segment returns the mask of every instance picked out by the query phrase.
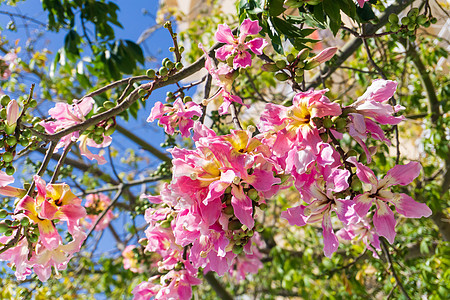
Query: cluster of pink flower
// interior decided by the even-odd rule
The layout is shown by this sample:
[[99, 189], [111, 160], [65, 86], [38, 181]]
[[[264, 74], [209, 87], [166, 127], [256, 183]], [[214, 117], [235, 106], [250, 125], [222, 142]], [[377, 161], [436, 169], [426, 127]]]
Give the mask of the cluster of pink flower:
[[[7, 220], [2, 223], [4, 228], [9, 227], [5, 235], [0, 236], [0, 243], [4, 246], [0, 255], [0, 260], [9, 261], [14, 268], [16, 277], [20, 280], [24, 280], [33, 270], [41, 281], [45, 281], [51, 276], [53, 266], [56, 273], [66, 269], [68, 263], [74, 253], [78, 252], [86, 236], [83, 229], [79, 226], [79, 220], [86, 215], [86, 211], [81, 205], [81, 200], [74, 195], [67, 184], [46, 184], [43, 179], [36, 175], [33, 181], [38, 190], [27, 196], [27, 190], [6, 186], [14, 181], [12, 177], [7, 178], [5, 174], [2, 174], [2, 187], [0, 187], [0, 193], [7, 196], [19, 198], [15, 210], [11, 215], [12, 220]], [[68, 243], [64, 243], [55, 225], [57, 223], [65, 220], [68, 232], [72, 238]]]
[[18, 61], [17, 54], [14, 52], [10, 52], [5, 55], [1, 57], [0, 55], [0, 80], [4, 80], [8, 79], [11, 75], [12, 73], [12, 69], [16, 66]]
[[[57, 103], [54, 108], [50, 109], [49, 113], [53, 120], [46, 120], [39, 122], [45, 129], [48, 134], [53, 134], [70, 127], [81, 123], [86, 120], [85, 116], [91, 111], [95, 100], [90, 97], [86, 97], [80, 101], [75, 101], [74, 104], [70, 105], [66, 103]], [[98, 144], [91, 138], [87, 134], [80, 135], [78, 130], [65, 136], [60, 140], [55, 149], [56, 152], [58, 149], [67, 147], [71, 142], [80, 141], [79, 145], [80, 153], [91, 160], [96, 159], [100, 165], [106, 163], [106, 161], [103, 157], [101, 152], [98, 154], [94, 154], [89, 151], [88, 147], [103, 148], [109, 146], [112, 140], [112, 138], [103, 134], [103, 142]]]
[[[366, 147], [368, 137], [389, 143], [380, 125], [396, 125], [404, 119], [393, 115], [403, 107], [390, 105], [389, 100], [396, 90], [396, 82], [377, 79], [356, 102], [346, 108], [324, 96], [327, 90], [296, 93], [291, 107], [268, 103], [258, 125], [259, 134], [253, 136], [254, 130], [232, 130], [231, 134], [220, 136], [197, 121], [193, 121], [180, 102], [176, 111], [170, 112], [177, 117], [175, 122], [165, 122], [166, 132], [174, 133], [173, 125], [183, 119], [183, 133], [185, 137], [193, 127], [194, 150], [174, 148], [170, 151], [173, 157], [172, 182], [163, 186], [159, 196], [146, 196], [153, 206], [146, 211], [146, 220], [150, 225], [146, 232], [147, 242], [145, 251], [158, 253], [162, 258], [158, 265], [162, 275], [155, 276], [137, 286], [134, 291], [135, 299], [147, 299], [152, 296], [158, 299], [190, 299], [192, 285], [198, 284], [197, 272], [214, 271], [221, 275], [238, 265], [242, 272], [255, 273], [261, 267], [258, 232], [262, 225], [257, 223], [259, 212], [267, 206], [265, 202], [280, 190], [294, 184], [298, 190], [304, 203], [282, 212], [282, 216], [292, 225], [302, 226], [313, 223], [322, 222], [325, 255], [329, 257], [339, 246], [338, 236], [348, 240], [360, 240], [375, 254], [380, 248], [379, 236], [384, 236], [392, 244], [394, 240], [396, 223], [390, 203], [400, 215], [410, 218], [418, 218], [431, 215], [431, 211], [425, 204], [416, 202], [408, 195], [389, 191], [393, 185], [408, 185], [420, 174], [421, 166], [416, 162], [395, 166], [379, 181], [373, 171], [356, 159], [352, 151], [344, 151], [339, 142], [346, 131], [362, 147], [368, 164], [377, 148]], [[218, 59], [224, 60], [234, 55], [233, 68], [251, 66], [251, 58], [247, 48], [260, 55], [265, 43], [259, 39], [244, 43], [247, 34], [256, 34], [261, 29], [255, 21], [245, 20], [241, 26], [241, 36], [235, 39], [227, 25], [220, 25], [216, 35], [217, 40], [226, 44], [215, 53]], [[206, 68], [216, 81], [225, 102], [219, 109], [220, 114], [226, 113], [231, 102], [243, 103], [239, 97], [230, 95], [231, 85], [237, 73], [228, 64], [217, 69], [212, 59], [206, 55]], [[337, 236], [332, 227], [333, 210], [342, 224]], [[151, 121], [162, 116], [152, 112]], [[242, 279], [243, 274], [233, 274]]]
[[[90, 229], [97, 221], [102, 213], [110, 204], [111, 200], [106, 194], [102, 193], [96, 194], [90, 194], [86, 196], [86, 201], [84, 205], [86, 209], [87, 213], [87, 217], [81, 220], [81, 225], [86, 229]], [[109, 209], [105, 216], [104, 215], [96, 226], [94, 231], [100, 231], [104, 230], [115, 217], [114, 213]]]
[[[431, 215], [431, 211], [425, 204], [416, 202], [406, 194], [391, 192], [391, 186], [409, 184], [420, 174], [421, 166], [416, 162], [395, 166], [381, 179], [349, 150], [345, 151], [338, 141], [347, 133], [362, 147], [368, 164], [377, 148], [365, 145], [369, 137], [389, 144], [380, 125], [396, 125], [404, 118], [393, 115], [403, 107], [390, 105], [389, 100], [396, 90], [396, 82], [377, 79], [354, 104], [344, 107], [324, 96], [327, 90], [302, 92], [295, 95], [291, 107], [267, 103], [258, 125], [259, 134], [255, 134], [256, 128], [251, 126], [246, 130], [232, 130], [230, 134], [220, 136], [196, 119], [202, 115], [202, 108], [193, 102], [184, 103], [178, 98], [171, 107], [158, 102], [152, 110], [149, 121], [159, 120], [168, 134], [174, 134], [177, 127], [183, 137], [188, 137], [192, 128], [195, 149], [174, 148], [170, 150], [173, 157], [172, 182], [163, 186], [158, 196], [145, 196], [153, 205], [145, 211], [145, 219], [149, 225], [145, 233], [145, 251], [157, 253], [162, 259], [157, 264], [159, 274], [140, 284], [132, 291], [136, 299], [189, 299], [192, 294], [192, 286], [200, 283], [199, 273], [213, 271], [221, 276], [228, 272], [238, 280], [244, 279], [246, 273], [256, 273], [262, 265], [258, 248], [264, 245], [258, 233], [263, 229], [258, 217], [267, 206], [266, 201], [280, 191], [294, 184], [304, 202], [281, 213], [291, 225], [303, 226], [307, 224], [322, 222], [325, 255], [329, 257], [339, 246], [338, 236], [348, 240], [361, 240], [375, 255], [380, 248], [379, 236], [384, 236], [390, 243], [394, 243], [396, 222], [391, 206], [400, 214], [408, 218], [418, 218]], [[8, 223], [0, 223], [6, 232], [0, 239], [3, 246], [0, 259], [9, 261], [15, 266], [17, 278], [23, 279], [34, 270], [43, 282], [49, 278], [52, 266], [56, 271], [65, 269], [69, 260], [79, 248], [86, 237], [79, 220], [86, 216], [86, 211], [66, 184], [47, 184], [38, 176], [33, 177], [37, 190], [29, 196], [25, 190], [7, 186], [14, 180], [0, 170], [0, 193], [20, 199]], [[231, 94], [231, 85], [238, 74], [237, 69], [250, 66], [252, 62], [248, 49], [259, 55], [267, 43], [261, 38], [246, 41], [248, 35], [255, 35], [262, 29], [256, 21], [244, 20], [240, 28], [241, 35], [236, 39], [227, 25], [220, 25], [216, 35], [217, 40], [226, 44], [215, 53], [219, 60], [233, 60], [233, 67], [225, 64], [218, 68], [207, 54], [205, 66], [220, 89], [210, 100], [219, 95], [224, 99], [218, 114], [226, 114], [232, 101], [245, 105], [240, 97]], [[59, 103], [48, 112], [53, 119], [40, 122], [49, 134], [53, 134], [84, 121], [93, 104], [93, 98], [86, 98], [72, 105]], [[104, 163], [103, 157], [89, 153], [86, 146], [105, 147], [112, 141], [101, 129], [99, 133], [102, 143], [97, 144], [89, 135], [73, 132], [62, 139], [56, 148], [67, 147], [72, 141], [81, 140], [81, 154]], [[94, 215], [111, 201], [104, 194], [89, 196], [86, 206], [90, 212], [88, 217], [93, 224], [98, 219]], [[134, 254], [133, 246], [128, 246], [123, 254], [126, 267], [134, 272], [144, 272]], [[72, 240], [65, 245], [55, 226], [58, 221], [65, 221]], [[315, 58], [314, 62], [328, 60], [337, 50], [331, 48]], [[342, 224], [341, 229], [335, 235], [332, 225], [333, 210]], [[114, 215], [108, 213], [104, 221], [97, 225], [96, 230], [105, 228]], [[12, 117], [16, 107], [12, 107], [10, 113]]]

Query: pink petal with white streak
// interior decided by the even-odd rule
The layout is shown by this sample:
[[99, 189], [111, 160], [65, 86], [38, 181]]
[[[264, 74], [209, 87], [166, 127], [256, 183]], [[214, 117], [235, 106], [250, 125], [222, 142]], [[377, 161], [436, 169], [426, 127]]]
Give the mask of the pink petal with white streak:
[[380, 236], [384, 236], [389, 242], [390, 244], [394, 243], [396, 233], [395, 230], [396, 221], [394, 217], [394, 214], [387, 204], [385, 202], [376, 200], [377, 209], [373, 217], [373, 223], [375, 227], [376, 231]]
[[417, 202], [411, 197], [403, 193], [395, 194], [394, 198], [390, 201], [395, 205], [397, 212], [404, 216], [408, 218], [414, 218], [429, 217], [432, 213], [431, 209], [424, 203]]

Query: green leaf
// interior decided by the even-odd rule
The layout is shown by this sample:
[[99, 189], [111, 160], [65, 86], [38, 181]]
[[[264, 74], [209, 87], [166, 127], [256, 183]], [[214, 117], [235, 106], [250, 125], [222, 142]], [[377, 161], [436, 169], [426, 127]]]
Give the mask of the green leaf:
[[376, 19], [376, 16], [373, 11], [371, 6], [367, 3], [366, 2], [362, 9], [358, 6], [356, 7], [356, 11], [357, 15], [362, 23], [366, 23], [371, 20]]
[[285, 8], [283, 6], [283, 0], [269, 0], [269, 14], [272, 16], [277, 16], [284, 12], [285, 10]]
[[332, 22], [340, 24], [341, 20], [340, 10], [340, 6], [338, 2], [335, 0], [324, 0], [323, 3], [323, 9], [326, 14], [330, 19]]
[[[343, 0], [342, 4], [341, 5], [341, 9], [345, 14], [353, 19], [357, 18], [356, 17], [356, 9], [357, 5], [351, 0]], [[359, 8], [359, 5], [358, 6]]]
[[325, 20], [325, 16], [323, 8], [323, 4], [321, 2], [321, 4], [314, 6], [314, 10], [313, 13], [316, 20], [321, 23], [324, 24]]
[[[309, 34], [310, 34], [310, 30], [303, 30], [292, 24], [280, 18], [276, 17], [275, 17], [271, 19], [276, 28], [277, 29], [287, 37], [289, 38], [304, 37]], [[309, 33], [307, 34], [304, 33]]]
[[284, 53], [282, 45], [281, 38], [273, 23], [273, 19], [275, 18], [268, 18], [267, 20], [269, 28], [268, 30], [268, 34], [271, 40], [272, 44], [273, 47], [276, 52], [280, 54], [284, 54]]
[[64, 47], [66, 52], [74, 55], [79, 56], [79, 49], [78, 45], [80, 44], [81, 40], [81, 39], [77, 32], [73, 30], [70, 30], [65, 37], [64, 42]]
[[128, 40], [125, 40], [125, 44], [126, 42], [128, 52], [132, 54], [135, 60], [137, 60], [139, 63], [143, 64], [145, 63], [145, 59], [144, 54], [140, 46], [132, 41]]

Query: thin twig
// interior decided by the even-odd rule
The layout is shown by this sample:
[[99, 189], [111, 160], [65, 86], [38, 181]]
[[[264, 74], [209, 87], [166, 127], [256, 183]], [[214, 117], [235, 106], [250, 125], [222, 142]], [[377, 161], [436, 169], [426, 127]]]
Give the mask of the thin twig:
[[235, 129], [239, 130], [243, 130], [243, 129], [238, 118], [235, 105], [233, 101], [230, 106], [231, 113], [233, 124], [234, 122]]
[[396, 282], [399, 287], [404, 295], [407, 299], [411, 299], [403, 286], [401, 281], [396, 272], [395, 269], [392, 258], [389, 252], [387, 243], [383, 237], [380, 238], [382, 248], [388, 262], [388, 266], [391, 271], [392, 274], [395, 279]]
[[127, 182], [118, 184], [113, 186], [95, 189], [91, 190], [87, 190], [77, 195], [77, 197], [83, 197], [86, 195], [90, 194], [94, 194], [102, 192], [114, 191], [120, 189], [121, 185], [124, 189], [130, 187], [147, 183], [154, 182], [171, 178], [171, 176], [160, 176], [158, 177], [148, 177], [141, 179]]
[[7, 16], [14, 17], [18, 17], [22, 19], [30, 21], [44, 27], [48, 27], [46, 26], [48, 25], [42, 22], [27, 16], [21, 14], [13, 13], [5, 11], [0, 11], [0, 14], [9, 15]]
[[108, 153], [111, 165], [111, 166], [113, 173], [116, 177], [118, 181], [122, 183], [122, 180], [118, 174], [116, 170], [115, 165], [112, 158], [111, 151], [111, 147], [108, 147]]
[[[208, 74], [205, 85], [204, 90], [204, 99], [208, 99], [210, 94], [211, 86], [212, 82], [212, 78], [211, 74]], [[202, 108], [202, 114], [199, 121], [203, 124], [206, 116], [207, 105], [203, 105]]]
[[108, 212], [114, 205], [117, 202], [121, 195], [124, 189], [123, 188], [123, 184], [121, 184], [120, 183], [119, 188], [111, 202], [106, 208], [98, 217], [96, 221], [91, 228], [87, 234], [86, 238], [83, 242], [80, 248], [80, 249], [85, 245], [87, 240], [92, 233], [95, 229], [97, 225], [98, 225]]
[[[50, 144], [49, 148], [48, 148], [43, 161], [40, 168], [37, 173], [38, 176], [42, 176], [44, 173], [47, 167], [49, 162], [51, 159], [53, 155], [54, 149], [56, 148], [57, 142], [52, 141]], [[34, 180], [33, 180], [29, 189], [27, 193], [29, 196], [33, 193], [35, 185], [35, 184]]]
[[381, 68], [376, 64], [372, 56], [367, 40], [363, 39], [363, 43], [365, 47], [368, 57], [369, 60], [372, 65], [376, 70], [382, 78], [386, 80], [387, 78], [385, 74]]
[[64, 150], [63, 154], [60, 157], [58, 162], [56, 166], [52, 177], [50, 181], [50, 183], [54, 183], [57, 179], [59, 175], [61, 167], [62, 167], [64, 163], [66, 158], [72, 147], [75, 143], [77, 141], [71, 141], [66, 147]]

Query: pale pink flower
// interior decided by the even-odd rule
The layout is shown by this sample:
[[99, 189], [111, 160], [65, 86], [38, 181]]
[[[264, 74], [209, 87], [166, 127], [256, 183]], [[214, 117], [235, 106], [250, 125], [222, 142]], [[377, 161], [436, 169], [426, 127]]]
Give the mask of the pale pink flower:
[[219, 87], [219, 89], [214, 96], [207, 101], [211, 101], [218, 97], [222, 97], [223, 101], [218, 110], [220, 115], [228, 113], [229, 106], [234, 102], [244, 105], [241, 98], [238, 96], [231, 94], [232, 84], [237, 75], [237, 74], [232, 68], [225, 64], [222, 64], [220, 68], [216, 68], [215, 64], [204, 48], [202, 44], [198, 44], [205, 54], [205, 67], [211, 75], [214, 80]]
[[359, 222], [352, 224], [350, 224], [339, 230], [336, 234], [339, 237], [346, 240], [362, 240], [366, 248], [370, 250], [375, 258], [379, 258], [376, 250], [382, 251], [381, 250], [379, 236], [374, 229], [370, 224], [370, 221], [366, 218], [360, 218]]
[[[15, 275], [18, 280], [25, 280], [27, 276], [32, 273], [31, 269], [32, 265], [28, 261], [29, 247], [26, 239], [21, 239], [16, 246], [11, 248], [0, 254], [0, 261], [9, 261], [9, 266], [15, 266]], [[0, 243], [5, 245], [14, 238], [18, 230], [14, 230], [12, 235], [8, 237], [4, 236], [0, 236]]]
[[159, 278], [159, 274], [158, 276], [151, 277], [148, 281], [145, 281], [141, 283], [134, 288], [132, 292], [133, 296], [133, 300], [146, 300], [151, 299], [158, 294], [158, 292], [161, 288], [161, 284], [155, 284], [154, 281]]
[[33, 266], [33, 268], [38, 277], [40, 281], [44, 282], [48, 280], [52, 272], [53, 268], [58, 276], [58, 272], [66, 269], [68, 263], [73, 256], [73, 254], [79, 251], [81, 246], [83, 242], [86, 238], [86, 234], [78, 227], [73, 235], [73, 240], [67, 244], [59, 244], [55, 249], [50, 249], [43, 247], [39, 244], [36, 247], [36, 254], [30, 262]]
[[0, 194], [4, 194], [1, 191], [3, 187], [5, 187], [10, 184], [14, 182], [14, 177], [6, 174], [5, 172], [0, 170]]
[[417, 218], [430, 216], [432, 212], [426, 204], [414, 201], [411, 197], [403, 193], [394, 193], [390, 191], [390, 187], [394, 185], [406, 185], [411, 183], [419, 174], [422, 167], [419, 162], [411, 162], [405, 165], [397, 165], [388, 171], [386, 175], [380, 180], [378, 180], [372, 170], [366, 166], [356, 161], [356, 157], [352, 157], [347, 160], [357, 167], [356, 175], [361, 181], [367, 185], [370, 189], [362, 194], [357, 195], [354, 199], [355, 203], [355, 210], [359, 216], [365, 217], [374, 203], [377, 207], [373, 218], [373, 223], [378, 234], [385, 237], [392, 245], [396, 234], [395, 229], [396, 221], [393, 213], [388, 204], [393, 204], [398, 213], [408, 218]]
[[216, 57], [221, 60], [225, 61], [229, 56], [236, 55], [233, 60], [233, 67], [236, 69], [241, 67], [245, 68], [251, 65], [252, 62], [250, 53], [246, 50], [249, 50], [258, 55], [263, 55], [262, 49], [268, 44], [263, 38], [255, 38], [247, 42], [245, 42], [247, 35], [256, 35], [262, 30], [257, 21], [252, 21], [249, 19], [245, 19], [240, 26], [240, 34], [238, 38], [234, 37], [230, 29], [227, 24], [222, 24], [218, 25], [218, 29], [215, 34], [216, 41], [227, 44], [216, 50]]
[[[94, 99], [90, 97], [87, 97], [71, 105], [64, 103], [56, 103], [55, 107], [50, 109], [49, 113], [53, 120], [49, 121], [41, 121], [40, 123], [45, 129], [48, 134], [53, 134], [83, 122], [86, 120], [85, 116], [92, 110]], [[112, 138], [108, 136], [104, 136], [104, 140], [102, 144], [96, 144], [93, 140], [88, 138], [86, 134], [80, 137], [78, 130], [65, 136], [60, 140], [55, 149], [55, 153], [60, 148], [65, 148], [73, 141], [79, 140], [80, 142], [79, 149], [80, 147], [81, 154], [92, 160], [95, 159], [101, 164], [107, 163], [100, 152], [100, 155], [93, 154], [88, 150], [87, 146], [99, 148], [108, 147], [112, 140]]]
[[142, 265], [139, 265], [139, 262], [136, 257], [134, 250], [137, 247], [134, 245], [129, 245], [123, 250], [122, 254], [123, 258], [124, 269], [129, 269], [131, 272], [136, 273], [140, 273], [144, 272], [144, 269]]
[[11, 76], [14, 66], [17, 65], [18, 60], [17, 59], [17, 54], [13, 52], [10, 52], [5, 55], [6, 56], [0, 57], [0, 80], [5, 80], [9, 78]]
[[303, 226], [307, 224], [312, 224], [321, 221], [322, 223], [324, 243], [324, 252], [325, 256], [330, 257], [338, 249], [339, 242], [333, 230], [331, 220], [331, 213], [333, 210], [343, 224], [349, 224], [356, 221], [357, 217], [353, 208], [354, 204], [353, 200], [343, 199], [329, 198], [323, 190], [317, 186], [313, 186], [313, 190], [314, 200], [306, 206], [302, 205], [290, 208], [280, 214], [284, 218], [292, 225]]
[[349, 117], [350, 121], [348, 124], [348, 132], [361, 146], [366, 154], [368, 163], [370, 163], [372, 154], [365, 144], [368, 134], [373, 138], [377, 140], [383, 141], [390, 145], [390, 140], [385, 137], [384, 132], [377, 123], [385, 125], [396, 125], [406, 118], [403, 116], [394, 116], [395, 113], [403, 109], [401, 105], [392, 106], [388, 103], [390, 99], [394, 94], [396, 89], [397, 83], [393, 81], [379, 79], [373, 81], [364, 94], [354, 103], [345, 109], [350, 109]]
[[193, 127], [194, 123], [193, 117], [195, 116], [200, 117], [202, 114], [202, 109], [199, 105], [192, 101], [185, 104], [183, 102], [179, 97], [171, 107], [167, 104], [165, 105], [160, 102], [156, 102], [154, 106], [151, 111], [150, 115], [147, 120], [147, 122], [152, 122], [157, 119], [159, 119], [159, 124], [163, 125], [165, 132], [170, 135], [174, 134], [176, 128], [178, 127], [180, 132], [182, 136], [187, 138], [191, 135], [189, 130]]
[[[108, 196], [103, 193], [99, 193], [97, 194], [90, 194], [86, 196], [86, 201], [84, 206], [88, 212], [87, 216], [89, 228], [94, 225], [102, 212], [108, 207], [111, 202], [111, 200]], [[115, 218], [114, 214], [111, 209], [110, 209], [95, 228], [95, 231], [101, 231], [105, 229], [111, 221]]]

